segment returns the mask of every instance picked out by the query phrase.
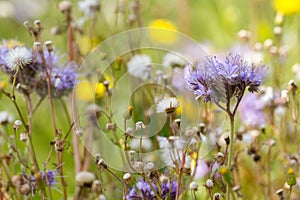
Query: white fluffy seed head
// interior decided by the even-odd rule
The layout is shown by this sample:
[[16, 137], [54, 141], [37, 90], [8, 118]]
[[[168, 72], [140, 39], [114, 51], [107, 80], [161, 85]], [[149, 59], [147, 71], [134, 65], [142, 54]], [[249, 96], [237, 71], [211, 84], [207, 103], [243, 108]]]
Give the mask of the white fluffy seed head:
[[88, 184], [92, 184], [95, 179], [95, 175], [93, 173], [86, 171], [81, 171], [83, 172], [79, 172], [76, 176], [75, 181], [76, 179], [76, 183], [78, 186], [82, 186]]

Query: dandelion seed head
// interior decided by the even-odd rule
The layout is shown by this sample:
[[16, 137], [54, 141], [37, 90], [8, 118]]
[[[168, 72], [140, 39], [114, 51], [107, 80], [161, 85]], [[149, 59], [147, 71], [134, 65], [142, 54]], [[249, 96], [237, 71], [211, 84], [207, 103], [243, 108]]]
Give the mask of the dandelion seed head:
[[16, 47], [15, 49], [11, 49], [8, 53], [6, 59], [5, 57], [6, 66], [12, 70], [16, 70], [18, 67], [22, 68], [31, 63], [32, 61], [32, 55], [30, 51], [24, 47]]

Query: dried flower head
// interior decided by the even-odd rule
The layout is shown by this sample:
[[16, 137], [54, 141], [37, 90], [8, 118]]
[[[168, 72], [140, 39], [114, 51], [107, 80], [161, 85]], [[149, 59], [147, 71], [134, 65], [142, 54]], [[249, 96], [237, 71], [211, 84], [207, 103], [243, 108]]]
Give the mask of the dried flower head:
[[160, 101], [157, 105], [156, 108], [156, 112], [159, 113], [165, 113], [170, 114], [174, 112], [179, 106], [180, 105], [178, 100], [174, 97], [168, 97], [170, 98], [165, 98]]

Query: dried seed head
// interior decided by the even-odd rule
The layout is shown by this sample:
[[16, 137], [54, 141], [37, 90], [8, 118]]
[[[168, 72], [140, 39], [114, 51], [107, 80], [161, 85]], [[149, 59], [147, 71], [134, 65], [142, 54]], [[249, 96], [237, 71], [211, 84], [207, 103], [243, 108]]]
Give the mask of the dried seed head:
[[264, 45], [263, 45], [266, 50], [270, 49], [271, 48], [273, 44], [273, 40], [271, 39], [267, 39], [264, 41]]
[[249, 41], [249, 40], [251, 36], [251, 33], [247, 30], [243, 29], [239, 31], [238, 34], [238, 38], [242, 41], [246, 42]]
[[70, 1], [64, 0], [65, 1], [61, 1], [58, 5], [58, 9], [63, 13], [68, 12], [70, 12], [72, 8], [72, 3]]
[[166, 184], [169, 183], [169, 178], [163, 174], [162, 174], [159, 179], [162, 184]]
[[26, 132], [22, 132], [20, 135], [20, 139], [22, 142], [26, 142], [28, 140], [28, 136]]
[[101, 187], [101, 182], [98, 180], [94, 180], [92, 186], [92, 191], [96, 193], [100, 193], [101, 189], [100, 185]]
[[141, 161], [137, 161], [135, 162], [134, 163], [134, 168], [139, 171], [143, 171], [142, 170], [144, 166], [144, 163]]
[[237, 185], [232, 188], [233, 192], [238, 192], [241, 188], [241, 186], [239, 185]]
[[136, 131], [144, 129], [146, 127], [144, 123], [142, 121], [138, 121], [137, 123], [136, 121]]
[[220, 200], [221, 198], [221, 194], [219, 193], [215, 193], [214, 196], [214, 200]]
[[15, 120], [14, 125], [13, 123], [13, 128], [17, 130], [20, 130], [18, 129], [22, 126], [22, 122], [19, 120]]
[[131, 177], [132, 177], [130, 173], [125, 173], [123, 176], [123, 180], [127, 181], [131, 179]]
[[42, 29], [41, 22], [40, 20], [35, 20], [34, 23], [35, 27], [39, 30], [41, 30]]
[[44, 43], [48, 51], [51, 52], [53, 51], [53, 45], [52, 41], [47, 41]]
[[191, 182], [189, 186], [191, 190], [198, 190], [198, 183], [196, 182]]
[[91, 186], [93, 182], [95, 179], [95, 175], [92, 173], [87, 171], [84, 171], [77, 173], [75, 178], [76, 182], [77, 185], [80, 186]]
[[211, 188], [215, 185], [214, 184], [212, 180], [210, 179], [209, 178], [206, 182], [205, 186], [210, 189]]
[[43, 50], [41, 42], [34, 42], [33, 47], [34, 50], [38, 52], [42, 52]]
[[273, 31], [274, 35], [279, 36], [282, 34], [282, 28], [278, 26], [274, 27]]
[[106, 198], [104, 194], [100, 194], [97, 199], [98, 200], [106, 200]]
[[276, 192], [277, 195], [281, 197], [283, 194], [283, 189], [278, 189]]
[[108, 130], [115, 131], [116, 129], [116, 124], [114, 123], [107, 123], [106, 126], [107, 131]]
[[19, 192], [23, 195], [27, 195], [31, 192], [31, 188], [29, 184], [27, 183], [22, 185], [21, 185], [19, 189]]
[[153, 171], [155, 168], [155, 164], [154, 163], [150, 161], [149, 163], [148, 161], [144, 167], [144, 170], [147, 171]]
[[11, 180], [13, 185], [17, 188], [19, 188], [22, 182], [22, 176], [20, 175], [14, 175]]

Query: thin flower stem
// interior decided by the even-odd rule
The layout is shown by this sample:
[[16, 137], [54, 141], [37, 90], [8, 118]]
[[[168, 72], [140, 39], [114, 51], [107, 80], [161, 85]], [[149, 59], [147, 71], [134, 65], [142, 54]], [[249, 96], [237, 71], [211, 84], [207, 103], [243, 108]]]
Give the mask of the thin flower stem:
[[179, 198], [179, 194], [181, 186], [181, 181], [183, 173], [183, 171], [185, 163], [186, 151], [184, 151], [182, 155], [183, 155], [181, 163], [182, 164], [178, 167], [180, 167], [179, 172], [178, 178], [177, 183], [178, 181], [178, 186], [176, 190], [176, 193], [175, 200], [178, 200]]
[[153, 186], [151, 182], [147, 176], [144, 176], [146, 182], [147, 182], [151, 189], [154, 193], [157, 199], [160, 200], [162, 199], [159, 194], [158, 194], [156, 190]]
[[[48, 71], [45, 57], [43, 51], [38, 52], [40, 53], [43, 62], [44, 68], [44, 69], [47, 79], [47, 84], [48, 92], [50, 107], [51, 115], [53, 130], [54, 139], [56, 140], [57, 138], [57, 129], [55, 117], [53, 101], [51, 90], [51, 77]], [[60, 174], [63, 192], [64, 200], [67, 200], [67, 196], [66, 185], [64, 178], [63, 172], [62, 161], [62, 153], [57, 151], [56, 152], [56, 156], [59, 168], [59, 170], [58, 170]], [[51, 62], [49, 68], [52, 69]]]
[[[233, 142], [234, 136], [234, 116], [233, 114], [229, 114], [230, 120], [230, 139], [229, 150], [229, 154], [228, 158], [227, 167], [231, 175], [231, 167], [233, 155], [233, 146], [234, 146]], [[231, 188], [230, 187], [230, 183], [227, 183], [226, 190], [226, 200], [230, 200], [230, 192]]]

